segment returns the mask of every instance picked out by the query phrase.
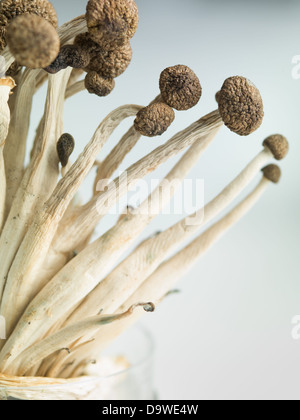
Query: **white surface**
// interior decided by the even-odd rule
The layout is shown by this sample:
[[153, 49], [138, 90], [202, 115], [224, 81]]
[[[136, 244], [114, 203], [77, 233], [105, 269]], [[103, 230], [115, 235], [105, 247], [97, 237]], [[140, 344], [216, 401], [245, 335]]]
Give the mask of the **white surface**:
[[[168, 298], [155, 314], [148, 314], [143, 322], [152, 330], [156, 340], [156, 387], [161, 399], [213, 399], [300, 398], [300, 342], [291, 338], [291, 319], [300, 313], [299, 250], [300, 241], [299, 154], [299, 123], [300, 81], [292, 78], [292, 58], [300, 53], [299, 1], [286, 1], [136, 0], [140, 10], [140, 26], [132, 43], [134, 54], [133, 61], [126, 73], [116, 80], [116, 90], [103, 100], [83, 92], [66, 104], [65, 129], [76, 137], [78, 153], [89, 139], [95, 128], [105, 115], [117, 106], [129, 103], [146, 104], [158, 94], [158, 80], [160, 72], [167, 66], [178, 64], [188, 64], [198, 75], [203, 86], [203, 96], [198, 106], [188, 112], [177, 113], [174, 125], [163, 138], [143, 139], [123, 165], [122, 169], [145, 153], [168, 139], [173, 134], [216, 107], [214, 96], [227, 76], [240, 75], [248, 77], [259, 87], [265, 103], [265, 118], [262, 127], [248, 138], [241, 138], [224, 129], [192, 173], [192, 177], [204, 178], [206, 202], [219, 192], [261, 148], [261, 142], [267, 136], [277, 132], [287, 135], [291, 145], [290, 156], [282, 163], [283, 179], [279, 186], [272, 186], [256, 208], [217, 245], [179, 284], [182, 293]], [[85, 0], [53, 0], [61, 23], [85, 11]], [[145, 235], [171, 224], [179, 218], [162, 216], [151, 225]], [[160, 178], [176, 160], [172, 161], [153, 175]], [[40, 97], [35, 100], [35, 123], [39, 119]], [[109, 144], [110, 149], [125, 129], [125, 123]], [[86, 182], [86, 198], [91, 191]]]

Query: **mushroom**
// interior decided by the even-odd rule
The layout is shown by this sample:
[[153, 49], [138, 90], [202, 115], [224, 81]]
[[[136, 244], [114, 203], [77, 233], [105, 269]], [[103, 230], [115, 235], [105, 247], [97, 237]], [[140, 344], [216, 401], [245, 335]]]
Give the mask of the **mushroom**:
[[270, 164], [262, 169], [262, 170], [264, 177], [273, 183], [278, 184], [281, 178], [281, 170], [279, 166], [274, 164]]
[[188, 67], [184, 65], [177, 65], [165, 69], [161, 74], [159, 84], [162, 97], [165, 103], [171, 107], [179, 111], [183, 110], [187, 110], [195, 106], [200, 100], [202, 93], [202, 88], [199, 80], [195, 73]]
[[92, 39], [98, 44], [105, 49], [111, 49], [112, 46], [121, 46], [130, 40], [134, 35], [138, 26], [138, 9], [134, 0], [89, 0], [86, 12], [86, 18], [88, 29]]
[[289, 150], [289, 145], [287, 139], [283, 136], [279, 134], [275, 134], [268, 137], [264, 140], [264, 146], [268, 148], [272, 151], [273, 155], [276, 160], [280, 160], [284, 158], [287, 154]]
[[27, 14], [25, 15], [31, 14], [39, 16], [45, 19], [52, 24], [53, 27], [57, 28], [58, 23], [56, 11], [52, 5], [48, 0], [33, 0], [29, 1], [25, 0], [2, 0], [0, 3], [0, 50], [4, 49], [6, 45], [6, 31], [7, 27], [11, 20], [20, 15]]
[[[120, 313], [136, 301], [150, 300], [157, 306], [171, 289], [173, 289], [177, 282], [185, 276], [199, 260], [199, 258], [204, 256], [212, 247], [228, 230], [234, 226], [254, 207], [270, 185], [266, 178], [263, 176], [257, 186], [239, 203], [227, 214], [202, 233], [186, 246], [174, 255], [167, 259], [157, 267], [155, 271], [142, 282], [124, 303], [117, 308], [116, 313]], [[71, 360], [69, 358], [68, 362], [72, 360], [76, 363], [87, 356], [92, 357], [95, 352], [95, 348], [99, 352], [105, 348], [114, 340], [128, 329], [133, 323], [138, 321], [144, 313], [138, 310], [132, 317], [117, 324], [108, 331], [99, 331], [94, 338], [93, 342], [81, 348], [74, 352]]]
[[90, 57], [87, 51], [82, 48], [75, 45], [69, 45], [69, 44], [61, 47], [60, 51], [53, 61], [48, 66], [43, 69], [51, 74], [55, 74], [64, 69], [68, 67], [72, 67], [77, 69], [81, 69], [87, 66], [90, 61]]
[[30, 68], [43, 68], [50, 64], [58, 54], [60, 46], [60, 40], [55, 28], [46, 20], [40, 16], [32, 15], [21, 15], [12, 20], [8, 27], [6, 36], [8, 45], [12, 53], [20, 65], [26, 66]]
[[75, 143], [74, 138], [69, 134], [68, 133], [64, 133], [59, 139], [57, 143], [57, 151], [60, 162], [62, 166], [63, 167], [67, 166], [69, 158], [73, 152], [74, 151]]
[[105, 78], [93, 71], [87, 74], [85, 80], [85, 86], [89, 93], [96, 94], [97, 96], [104, 97], [110, 94], [114, 88], [115, 87], [115, 83], [114, 79], [110, 78]]
[[120, 46], [114, 46], [114, 48], [104, 49], [91, 39], [90, 35], [87, 33], [85, 34], [81, 34], [75, 38], [74, 44], [79, 46], [87, 51], [90, 56], [90, 63], [86, 67], [86, 71], [95, 71], [104, 78], [115, 78], [121, 75], [128, 67], [132, 58], [132, 49], [129, 41]]
[[242, 136], [249, 135], [261, 126], [264, 114], [263, 107], [263, 102], [259, 91], [253, 83], [244, 77], [237, 76], [226, 79], [218, 95], [218, 99], [219, 111], [225, 125], [232, 131]]
[[155, 103], [146, 107], [139, 111], [134, 122], [135, 129], [141, 134], [148, 137], [152, 137], [163, 134], [173, 122], [175, 118], [175, 114], [172, 108], [164, 103], [160, 102], [161, 103]]

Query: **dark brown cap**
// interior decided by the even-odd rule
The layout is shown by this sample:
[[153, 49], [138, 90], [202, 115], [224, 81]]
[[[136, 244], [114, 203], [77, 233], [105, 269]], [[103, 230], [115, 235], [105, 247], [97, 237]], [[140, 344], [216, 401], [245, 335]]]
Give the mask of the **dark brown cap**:
[[52, 63], [43, 69], [49, 73], [54, 74], [68, 67], [72, 67], [78, 69], [83, 69], [88, 65], [90, 61], [90, 57], [87, 51], [79, 46], [73, 45], [64, 45], [60, 50], [58, 55]]
[[289, 148], [289, 144], [286, 138], [283, 136], [279, 134], [275, 134], [268, 137], [264, 140], [263, 145], [264, 146], [266, 147], [271, 151], [273, 155], [276, 160], [282, 160], [288, 154]]
[[60, 48], [60, 41], [56, 30], [48, 21], [41, 17], [33, 14], [29, 15], [24, 15], [18, 16], [12, 20], [8, 26], [6, 35], [8, 45], [12, 53], [20, 65], [26, 66], [30, 68], [42, 68], [47, 66], [54, 60], [58, 53]]
[[237, 76], [226, 79], [218, 96], [219, 112], [226, 126], [232, 131], [242, 136], [245, 136], [250, 134], [259, 128], [263, 120], [264, 113], [263, 108], [263, 102], [259, 91], [254, 84], [244, 77]]
[[165, 103], [171, 107], [179, 111], [183, 110], [187, 110], [195, 106], [200, 100], [202, 92], [202, 88], [199, 80], [195, 73], [188, 67], [183, 65], [179, 65], [167, 68], [161, 73], [159, 84], [162, 97]]
[[139, 111], [136, 118], [134, 122], [135, 129], [140, 133], [145, 136], [150, 137], [161, 135], [165, 132], [175, 119], [175, 114], [172, 108], [167, 105], [163, 103], [155, 103], [144, 108]]
[[69, 158], [73, 152], [75, 146], [75, 142], [73, 137], [69, 134], [68, 133], [64, 133], [60, 138], [57, 143], [57, 151], [59, 159], [61, 163], [62, 167], [65, 167], [68, 163]]
[[6, 45], [6, 29], [10, 21], [16, 17], [25, 14], [33, 14], [42, 17], [48, 21], [56, 28], [58, 24], [57, 15], [55, 10], [51, 3], [47, 0], [2, 0], [0, 3], [0, 50], [3, 50]]
[[77, 35], [74, 43], [87, 51], [90, 56], [90, 63], [86, 66], [86, 71], [94, 71], [105, 78], [115, 78], [121, 75], [126, 70], [130, 63], [132, 58], [132, 49], [130, 43], [128, 42], [121, 46], [112, 48], [111, 46], [109, 50], [103, 48], [93, 41], [88, 33]]
[[134, 0], [89, 0], [87, 5], [86, 18], [89, 32], [93, 40], [105, 49], [111, 49], [111, 47], [121, 46], [132, 38], [136, 31], [138, 26], [138, 9]]
[[266, 178], [270, 181], [276, 184], [277, 183], [280, 181], [281, 177], [281, 170], [278, 166], [274, 164], [270, 164], [262, 169], [265, 179]]
[[95, 72], [90, 72], [86, 75], [85, 80], [85, 86], [89, 93], [94, 94], [98, 95], [96, 96], [104, 97], [110, 94], [114, 88], [115, 87], [115, 83], [114, 79], [110, 78], [111, 79], [106, 79], [99, 75]]

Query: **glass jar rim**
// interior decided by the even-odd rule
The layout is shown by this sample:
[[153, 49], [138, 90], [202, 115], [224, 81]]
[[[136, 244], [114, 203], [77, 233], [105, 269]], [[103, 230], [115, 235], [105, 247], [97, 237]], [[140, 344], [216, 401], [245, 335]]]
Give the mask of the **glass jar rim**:
[[[67, 387], [77, 386], [78, 384], [82, 385], [109, 379], [116, 377], [125, 373], [131, 372], [140, 367], [148, 361], [150, 361], [154, 353], [155, 347], [153, 336], [149, 329], [144, 326], [140, 325], [135, 325], [130, 328], [128, 332], [136, 330], [137, 331], [144, 336], [144, 337], [148, 342], [147, 350], [144, 355], [140, 360], [136, 362], [131, 364], [128, 368], [122, 369], [113, 373], [106, 375], [93, 376], [89, 377], [85, 376], [81, 381], [80, 377], [71, 379], [73, 380], [68, 382], [67, 378], [65, 383], [38, 385], [34, 386], [24, 386], [23, 388], [27, 390], [35, 390], [37, 391], [43, 389], [57, 389]], [[12, 391], [21, 390], [22, 388], [21, 386], [0, 386], [0, 390]], [[39, 379], [44, 380], [40, 376]]]

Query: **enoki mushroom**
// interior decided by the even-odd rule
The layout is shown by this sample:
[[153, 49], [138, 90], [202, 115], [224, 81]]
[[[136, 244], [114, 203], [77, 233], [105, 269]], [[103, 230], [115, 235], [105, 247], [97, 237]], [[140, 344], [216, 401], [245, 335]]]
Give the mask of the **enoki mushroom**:
[[[97, 95], [100, 103], [116, 86], [115, 79], [127, 69], [132, 57], [130, 42], [137, 29], [138, 10], [134, 0], [123, 0], [116, 2], [89, 0], [86, 15], [78, 17], [58, 28], [55, 10], [47, 0], [20, 4], [6, 0], [0, 4], [0, 12], [7, 17], [1, 21], [0, 49], [10, 75], [0, 78], [0, 315], [5, 318], [7, 339], [0, 342], [0, 387], [24, 377], [24, 385], [39, 383], [48, 377], [54, 377], [58, 384], [75, 376], [84, 377], [86, 360], [95, 360], [108, 344], [132, 325], [145, 312], [152, 312], [174, 286], [210, 247], [254, 205], [271, 182], [278, 183], [281, 174], [280, 169], [269, 161], [283, 159], [288, 151], [288, 141], [280, 134], [268, 136], [263, 143], [263, 148], [228, 186], [202, 208], [161, 232], [139, 243], [139, 238], [147, 226], [164, 208], [223, 126], [240, 136], [248, 136], [260, 127], [264, 115], [263, 102], [258, 89], [247, 78], [236, 76], [227, 78], [218, 93], [218, 107], [176, 134], [136, 162], [132, 162], [123, 175], [110, 179], [143, 135], [150, 138], [166, 133], [171, 124], [176, 125], [176, 111], [187, 112], [201, 100], [202, 87], [196, 74], [187, 66], [179, 65], [163, 69], [159, 79], [159, 92], [154, 93], [152, 102], [147, 105], [123, 105], [110, 112], [95, 130], [94, 135], [77, 158], [73, 158], [74, 144], [80, 140], [63, 131], [63, 112], [65, 101], [80, 92]], [[97, 225], [137, 182], [174, 156], [183, 153], [180, 159], [152, 193], [137, 207], [120, 216], [115, 225], [100, 236], [92, 240]], [[48, 84], [44, 113], [31, 145], [28, 135], [33, 97], [43, 82]], [[89, 201], [80, 205], [73, 200], [89, 172], [96, 165], [98, 169]], [[246, 198], [225, 216], [207, 229], [207, 224], [216, 218], [239, 197], [262, 169], [263, 175], [259, 184]], [[132, 125], [108, 155], [103, 155], [103, 148], [123, 119], [132, 118]], [[32, 147], [29, 164], [24, 166], [26, 147]], [[134, 243], [137, 247], [125, 258], [125, 254]], [[15, 95], [13, 102], [8, 100], [11, 94]]]

